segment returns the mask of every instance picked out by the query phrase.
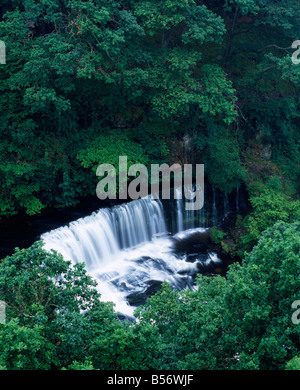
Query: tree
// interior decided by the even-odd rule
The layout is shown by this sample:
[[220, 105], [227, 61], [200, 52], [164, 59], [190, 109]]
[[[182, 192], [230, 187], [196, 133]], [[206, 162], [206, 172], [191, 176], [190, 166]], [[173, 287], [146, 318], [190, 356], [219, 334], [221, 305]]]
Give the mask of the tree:
[[297, 356], [295, 357], [289, 361], [287, 362], [286, 367], [285, 369], [288, 370], [300, 370], [300, 361], [299, 356]]
[[[22, 2], [18, 0], [4, 8], [0, 23], [1, 38], [7, 45], [7, 66], [1, 67], [0, 96], [1, 113], [0, 124], [1, 139], [5, 140], [2, 149], [0, 167], [2, 189], [0, 193], [1, 215], [6, 216], [21, 212], [29, 214], [38, 213], [44, 207], [55, 205], [75, 205], [79, 198], [94, 193], [93, 180], [89, 172], [82, 167], [76, 157], [96, 140], [103, 143], [113, 128], [133, 136], [129, 139], [142, 143], [144, 152], [153, 158], [166, 161], [170, 136], [176, 140], [176, 133], [187, 130], [187, 116], [196, 116], [198, 124], [207, 121], [229, 124], [236, 119], [235, 91], [226, 74], [218, 64], [207, 62], [203, 57], [205, 45], [218, 44], [225, 32], [223, 19], [203, 4], [199, 5], [192, 0], [181, 2], [132, 1], [90, 0], [86, 2], [59, 0], [51, 2], [44, 0], [37, 3], [32, 0]], [[159, 138], [152, 136], [153, 130], [160, 127]], [[23, 177], [16, 175], [21, 170], [25, 171]], [[17, 180], [10, 179], [12, 174]]]
[[224, 137], [213, 137], [208, 141], [208, 145], [204, 155], [205, 162], [207, 169], [207, 174], [210, 182], [219, 189], [225, 192], [229, 193], [233, 190], [241, 185], [245, 179], [245, 171], [241, 164], [238, 148], [234, 140], [228, 138]]
[[293, 323], [291, 306], [293, 301], [299, 299], [300, 264], [299, 260], [300, 246], [300, 222], [290, 223], [279, 222], [262, 234], [257, 245], [242, 263], [230, 266], [226, 279], [220, 276], [212, 277], [199, 276], [196, 290], [176, 292], [166, 285], [138, 311], [141, 324], [152, 324], [160, 333], [159, 347], [161, 351], [168, 351], [173, 353], [161, 353], [159, 365], [164, 368], [201, 369], [283, 369], [287, 361], [299, 354], [299, 327]]
[[262, 234], [257, 245], [245, 259], [242, 265], [232, 267], [227, 281], [231, 286], [226, 302], [228, 311], [232, 320], [236, 318], [231, 338], [239, 355], [239, 361], [235, 363], [237, 368], [253, 365], [260, 369], [280, 369], [284, 367], [286, 361], [299, 353], [299, 327], [292, 322], [292, 302], [297, 299], [299, 292], [299, 281], [300, 265], [299, 261], [300, 241], [300, 225], [299, 221], [292, 223], [278, 222]]
[[257, 196], [251, 196], [250, 201], [253, 207], [253, 211], [247, 218], [245, 223], [249, 230], [249, 234], [244, 237], [244, 242], [249, 241], [256, 242], [262, 232], [279, 221], [290, 222], [300, 220], [300, 203], [298, 200], [294, 201], [282, 192], [271, 188], [267, 188]]
[[[82, 363], [89, 358], [89, 349], [94, 343], [95, 338], [113, 331], [119, 322], [111, 303], [100, 302], [100, 296], [95, 288], [96, 284], [87, 274], [83, 262], [72, 266], [57, 253], [44, 251], [41, 242], [37, 242], [27, 249], [17, 250], [14, 254], [3, 259], [0, 265], [0, 299], [6, 302], [6, 315], [8, 322], [1, 326], [1, 332], [0, 362], [8, 369], [25, 369], [34, 368], [39, 369], [60, 368], [68, 366], [77, 361]], [[33, 360], [33, 354], [37, 355]]]
[[36, 370], [50, 370], [55, 352], [55, 348], [43, 335], [43, 327], [38, 325], [31, 328], [29, 327], [20, 325], [18, 319], [13, 319], [4, 325], [0, 325], [0, 365], [1, 369]]

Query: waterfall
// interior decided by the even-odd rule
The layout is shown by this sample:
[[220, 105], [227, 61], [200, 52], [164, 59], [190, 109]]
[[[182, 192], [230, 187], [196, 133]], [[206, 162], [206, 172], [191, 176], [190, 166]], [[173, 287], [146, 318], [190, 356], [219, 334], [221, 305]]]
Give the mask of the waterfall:
[[224, 217], [226, 217], [229, 213], [229, 205], [228, 194], [226, 193], [224, 193], [224, 199], [223, 197], [224, 203]]
[[[199, 210], [186, 210], [186, 197], [182, 194], [182, 199], [175, 198], [167, 203], [148, 197], [112, 207], [100, 209], [88, 216], [56, 229], [43, 234], [41, 238], [47, 251], [53, 249], [62, 254], [65, 260], [71, 260], [72, 264], [84, 262], [88, 273], [97, 281], [97, 288], [103, 301], [112, 301], [115, 305], [115, 310], [125, 316], [132, 317], [135, 307], [145, 302], [148, 296], [154, 293], [163, 281], [169, 282], [176, 289], [193, 288], [193, 280], [200, 269], [213, 270], [221, 261], [215, 253], [210, 252], [208, 248], [200, 253], [198, 249], [191, 253], [190, 240], [188, 244], [189, 253], [178, 251], [174, 242], [187, 239], [195, 234], [201, 234], [207, 230], [206, 226], [212, 226], [211, 221], [217, 219], [217, 205], [215, 193], [213, 197], [213, 218], [210, 214], [209, 204]], [[228, 198], [224, 196], [224, 213], [229, 207]]]
[[177, 222], [177, 232], [180, 232], [184, 230], [183, 225], [183, 211], [182, 192], [182, 188], [177, 187], [175, 188], [176, 200]]
[[[108, 209], [104, 209], [92, 214], [92, 215], [73, 222], [68, 226], [64, 226], [44, 234], [40, 238], [44, 242], [46, 250], [54, 249], [63, 255], [66, 260], [70, 260], [75, 264], [79, 262], [85, 262], [88, 269], [95, 267], [99, 261], [106, 261], [109, 256], [118, 252], [120, 248], [116, 238], [116, 234], [114, 226], [115, 220], [114, 216]], [[99, 235], [101, 235], [101, 240], [98, 239]]]
[[[200, 227], [205, 227], [206, 224], [205, 221], [206, 220], [205, 215], [204, 207], [199, 210], [186, 210], [186, 203], [188, 199], [192, 199], [194, 192], [195, 194], [196, 187], [185, 186], [183, 191], [180, 187], [175, 188], [176, 210], [176, 232], [178, 233], [183, 231]], [[201, 188], [202, 187], [198, 187], [198, 196], [202, 197], [201, 201], [205, 200], [204, 199], [204, 195]], [[184, 195], [188, 194], [187, 198]], [[190, 201], [193, 202], [193, 200]]]
[[65, 259], [70, 260], [75, 264], [79, 262], [85, 262], [87, 269], [91, 270], [97, 268], [101, 264], [109, 263], [123, 248], [131, 248], [142, 243], [149, 242], [155, 235], [167, 232], [161, 202], [149, 198], [145, 198], [111, 208], [101, 209], [90, 216], [80, 219], [60, 228], [54, 230], [44, 234], [40, 237], [45, 244], [45, 249], [53, 249], [62, 254]]
[[129, 248], [133, 247], [139, 244], [151, 241], [154, 236], [160, 233], [164, 233], [167, 231], [164, 218], [162, 205], [159, 200], [156, 201], [149, 197], [135, 201], [116, 207], [110, 211], [116, 221], [113, 226], [117, 226], [115, 233], [118, 235], [120, 244], [120, 249]]

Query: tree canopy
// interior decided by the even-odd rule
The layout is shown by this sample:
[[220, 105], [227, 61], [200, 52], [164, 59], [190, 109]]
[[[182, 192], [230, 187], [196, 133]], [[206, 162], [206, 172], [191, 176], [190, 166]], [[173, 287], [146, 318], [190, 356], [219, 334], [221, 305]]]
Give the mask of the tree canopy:
[[[242, 183], [256, 185], [243, 174], [244, 169], [255, 177], [260, 175], [258, 169], [268, 163], [263, 159], [256, 164], [254, 150], [271, 145], [272, 161], [285, 179], [285, 184], [295, 192], [299, 178], [299, 93], [299, 68], [292, 63], [290, 47], [299, 29], [299, 2], [292, 0], [268, 4], [264, 1], [164, 1], [105, 0], [73, 1], [65, 0], [15, 1], [11, 2], [3, 0], [0, 17], [0, 39], [5, 42], [7, 50], [6, 66], [1, 66], [0, 90], [1, 120], [0, 201], [2, 217], [24, 212], [30, 215], [40, 212], [43, 208], [55, 205], [74, 205], [83, 197], [95, 192], [96, 179], [80, 158], [97, 140], [101, 144], [112, 130], [140, 145], [149, 162], [174, 162], [174, 146], [187, 135], [191, 137], [196, 160], [207, 163], [207, 176], [213, 185], [223, 191], [230, 192]], [[218, 164], [224, 164], [217, 147], [221, 148], [228, 163], [219, 177]], [[216, 161], [216, 166], [210, 163], [212, 158]], [[126, 154], [126, 143], [122, 151]]]

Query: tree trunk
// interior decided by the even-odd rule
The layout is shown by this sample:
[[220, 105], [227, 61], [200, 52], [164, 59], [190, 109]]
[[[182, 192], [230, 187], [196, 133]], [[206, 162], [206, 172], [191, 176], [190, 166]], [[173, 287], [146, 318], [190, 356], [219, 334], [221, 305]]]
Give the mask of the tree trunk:
[[238, 16], [239, 14], [239, 7], [236, 7], [235, 11], [232, 25], [231, 29], [227, 43], [225, 52], [224, 57], [224, 61], [223, 59], [224, 66], [226, 66], [229, 58], [232, 45], [233, 38]]

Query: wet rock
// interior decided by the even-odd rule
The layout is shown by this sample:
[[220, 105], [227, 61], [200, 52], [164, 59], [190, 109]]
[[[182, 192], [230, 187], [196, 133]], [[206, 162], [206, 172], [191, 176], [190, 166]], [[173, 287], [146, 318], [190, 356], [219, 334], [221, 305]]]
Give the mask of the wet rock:
[[126, 299], [131, 306], [139, 306], [145, 304], [146, 300], [160, 290], [162, 282], [163, 281], [151, 280], [147, 282], [148, 287], [143, 291], [137, 292], [132, 293], [127, 296]]
[[209, 230], [208, 230], [204, 232], [197, 232], [183, 238], [174, 238], [173, 241], [173, 249], [176, 251], [183, 252], [189, 254], [197, 253], [202, 252], [206, 252], [207, 249], [213, 245], [213, 243], [210, 236]]
[[264, 160], [269, 160], [271, 158], [272, 152], [272, 148], [270, 144], [269, 144], [262, 149], [260, 154], [261, 158], [266, 159]]
[[150, 270], [150, 268], [154, 268], [157, 270], [165, 270], [169, 272], [169, 273], [173, 273], [173, 271], [164, 260], [157, 258], [153, 258], [146, 256], [144, 256], [139, 259], [135, 260], [136, 263], [139, 264], [147, 265]]
[[217, 274], [222, 274], [223, 270], [221, 267], [218, 267], [214, 269], [214, 272]]
[[141, 264], [142, 264], [148, 261], [152, 261], [151, 257], [147, 256], [143, 256], [140, 258], [135, 260], [136, 263]]
[[146, 283], [149, 285], [149, 286], [146, 291], [146, 293], [150, 296], [154, 294], [155, 293], [160, 290], [162, 283], [162, 281], [152, 280]]
[[205, 253], [197, 253], [187, 254], [186, 259], [187, 262], [194, 263], [197, 261], [204, 262], [207, 260], [208, 256], [207, 252]]
[[193, 271], [189, 270], [183, 270], [178, 272], [176, 280], [174, 287], [175, 288], [180, 291], [181, 290], [185, 289], [186, 287], [191, 288], [193, 284], [194, 279], [196, 279], [192, 276], [195, 276], [197, 272], [197, 270]]
[[196, 264], [199, 273], [204, 274], [209, 272], [213, 272], [216, 264], [208, 262], [202, 263], [204, 262], [199, 262]]
[[129, 289], [125, 282], [121, 282], [119, 285], [119, 290], [122, 291], [128, 291]]
[[123, 322], [125, 321], [132, 322], [132, 323], [135, 322], [135, 318], [131, 316], [126, 315], [121, 313], [117, 313], [117, 316], [119, 320]]
[[184, 276], [184, 275], [188, 276], [195, 275], [193, 274], [197, 273], [197, 268], [195, 267], [196, 268], [191, 268], [179, 270], [177, 273], [179, 275]]
[[226, 239], [221, 242], [222, 250], [225, 254], [233, 254], [235, 249], [235, 243], [233, 239]]

